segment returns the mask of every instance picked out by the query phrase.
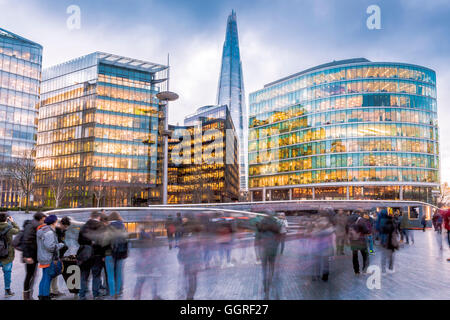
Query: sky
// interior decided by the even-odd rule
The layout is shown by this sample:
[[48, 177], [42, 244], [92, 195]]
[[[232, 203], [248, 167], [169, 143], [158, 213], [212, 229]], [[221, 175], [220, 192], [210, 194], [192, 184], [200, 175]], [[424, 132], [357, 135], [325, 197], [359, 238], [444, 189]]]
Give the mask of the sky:
[[[364, 57], [372, 61], [403, 62], [426, 66], [436, 71], [438, 116], [440, 128], [441, 181], [450, 182], [450, 124], [450, 111], [448, 107], [450, 100], [450, 0], [253, 0], [84, 0], [0, 0], [0, 27], [39, 43], [44, 46], [43, 67], [48, 67], [96, 51], [102, 51], [157, 63], [165, 64], [170, 53], [170, 90], [178, 93], [181, 98], [170, 104], [169, 122], [182, 124], [185, 116], [195, 111], [198, 107], [216, 103], [216, 99], [222, 48], [225, 36], [227, 18], [232, 9], [236, 10], [245, 90], [248, 107], [248, 94], [262, 88], [265, 84], [311, 67], [331, 61], [359, 57]], [[365, 24], [370, 15], [366, 11], [370, 5], [379, 5], [381, 14], [381, 29], [369, 30]], [[80, 29], [69, 29], [66, 24], [71, 14], [66, 11], [71, 4], [80, 7]]]

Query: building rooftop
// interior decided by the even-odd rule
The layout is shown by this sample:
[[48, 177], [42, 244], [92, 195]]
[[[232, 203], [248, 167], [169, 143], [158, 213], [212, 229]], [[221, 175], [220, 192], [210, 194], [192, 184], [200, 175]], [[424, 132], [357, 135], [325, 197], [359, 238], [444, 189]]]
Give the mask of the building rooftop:
[[0, 28], [0, 36], [6, 37], [9, 38], [23, 42], [29, 45], [31, 45], [39, 47], [40, 49], [44, 48], [39, 44], [27, 39], [20, 36], [4, 29]]
[[294, 78], [304, 74], [310, 73], [310, 72], [325, 68], [334, 67], [334, 66], [350, 64], [367, 62], [371, 62], [371, 61], [365, 58], [351, 58], [353, 59], [349, 59], [334, 61], [316, 66], [302, 71], [288, 76], [270, 83], [264, 85], [264, 88], [271, 86], [275, 84], [283, 82], [292, 78]]

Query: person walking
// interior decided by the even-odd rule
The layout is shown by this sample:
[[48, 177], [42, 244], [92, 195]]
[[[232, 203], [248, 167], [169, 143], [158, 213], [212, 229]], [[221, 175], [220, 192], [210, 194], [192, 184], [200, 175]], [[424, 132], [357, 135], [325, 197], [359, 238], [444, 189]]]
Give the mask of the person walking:
[[280, 254], [283, 254], [284, 250], [286, 237], [287, 233], [288, 226], [288, 222], [287, 220], [284, 212], [280, 212], [278, 215], [278, 217], [280, 221], [281, 226], [280, 233]]
[[39, 212], [35, 213], [32, 220], [26, 220], [23, 225], [22, 248], [23, 248], [22, 255], [22, 260], [25, 264], [26, 275], [25, 276], [23, 288], [23, 300], [33, 300], [33, 293], [34, 281], [38, 262], [37, 259], [37, 240], [36, 235], [38, 227], [44, 224], [44, 221], [47, 216], [44, 214]]
[[423, 232], [425, 232], [427, 223], [426, 216], [425, 214], [422, 214], [421, 223], [423, 227]]
[[152, 288], [152, 300], [160, 300], [162, 299], [158, 294], [159, 283], [162, 276], [161, 271], [163, 255], [159, 249], [154, 233], [148, 233], [145, 237], [141, 237], [142, 244], [140, 248], [139, 257], [136, 262], [135, 266], [136, 278], [136, 282], [133, 296], [135, 300], [141, 300], [142, 289], [146, 281], [149, 280]]
[[169, 247], [169, 250], [173, 249], [172, 248], [172, 244], [175, 236], [176, 230], [175, 223], [173, 219], [172, 215], [169, 214], [166, 220], [165, 225]]
[[383, 249], [382, 253], [381, 260], [382, 273], [386, 273], [386, 263], [388, 263], [388, 267], [387, 272], [390, 273], [395, 273], [394, 264], [394, 252], [399, 249], [399, 237], [397, 229], [394, 218], [392, 213], [388, 213], [382, 226], [381, 231], [383, 235], [382, 239], [383, 239], [381, 244]]
[[278, 222], [276, 221], [274, 212], [269, 212], [257, 225], [261, 258], [261, 262], [263, 278], [264, 299], [269, 299], [275, 272], [275, 265], [280, 241], [279, 240], [280, 232], [281, 228]]
[[116, 299], [122, 294], [120, 294], [123, 287], [123, 269], [125, 260], [128, 256], [128, 235], [122, 218], [118, 212], [113, 212], [108, 216], [109, 224], [104, 232], [105, 242], [104, 244], [105, 248], [105, 261], [107, 277], [108, 281], [109, 293], [110, 298]]
[[367, 245], [369, 252], [371, 255], [375, 254], [374, 249], [374, 239], [373, 234], [374, 226], [374, 222], [373, 220], [367, 212], [364, 212], [363, 217], [365, 223], [368, 231], [366, 238]]
[[101, 271], [102, 273], [104, 254], [104, 249], [101, 244], [103, 233], [105, 228], [104, 224], [100, 221], [101, 214], [97, 211], [93, 211], [90, 216], [90, 218], [82, 227], [79, 233], [78, 242], [80, 247], [77, 253], [77, 258], [79, 262], [81, 271], [81, 284], [79, 294], [80, 300], [86, 300], [86, 294], [88, 287], [88, 280], [92, 271], [92, 291], [94, 299], [96, 300], [100, 299]]
[[59, 274], [58, 268], [63, 266], [56, 263], [59, 259], [59, 250], [65, 246], [64, 243], [59, 243], [56, 232], [57, 217], [54, 215], [50, 215], [44, 219], [44, 225], [40, 225], [37, 230], [37, 248], [38, 250], [37, 255], [39, 266], [42, 270], [42, 277], [39, 286], [39, 300], [51, 300], [50, 293], [50, 288], [52, 279]]
[[175, 226], [175, 246], [177, 249], [181, 236], [182, 238], [183, 232], [183, 220], [180, 212], [178, 212], [176, 213]]
[[337, 255], [342, 255], [346, 254], [344, 252], [346, 240], [346, 225], [348, 217], [347, 216], [342, 209], [339, 209], [335, 217], [335, 227], [336, 243], [336, 247]]
[[363, 266], [362, 271], [364, 274], [367, 272], [367, 268], [369, 264], [369, 255], [367, 249], [367, 244], [366, 237], [369, 232], [367, 225], [364, 221], [362, 216], [364, 212], [361, 210], [357, 210], [348, 218], [348, 222], [346, 226], [346, 233], [348, 237], [350, 246], [352, 251], [352, 259], [354, 272], [357, 277], [360, 273], [360, 269], [358, 252], [360, 252], [362, 256], [363, 262]]
[[191, 220], [188, 220], [185, 224], [185, 229], [187, 234], [192, 234], [188, 237], [183, 237], [179, 243], [179, 250], [177, 256], [179, 262], [182, 267], [183, 277], [183, 286], [186, 296], [186, 300], [193, 300], [197, 289], [197, 275], [201, 268], [202, 262], [201, 247], [202, 249], [201, 236], [202, 226]]
[[0, 215], [0, 265], [2, 269], [4, 277], [5, 298], [12, 297], [15, 293], [11, 291], [10, 284], [11, 286], [11, 278], [12, 272], [13, 262], [15, 255], [15, 250], [12, 244], [12, 239], [13, 235], [18, 234], [20, 230], [19, 226], [17, 225], [12, 217], [3, 212]]

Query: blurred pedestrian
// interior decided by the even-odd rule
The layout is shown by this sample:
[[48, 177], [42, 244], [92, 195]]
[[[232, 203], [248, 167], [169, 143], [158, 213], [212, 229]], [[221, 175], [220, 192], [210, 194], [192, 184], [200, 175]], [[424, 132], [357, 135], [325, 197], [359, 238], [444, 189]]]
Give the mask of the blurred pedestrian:
[[349, 216], [348, 221], [346, 227], [346, 231], [349, 242], [352, 252], [352, 257], [353, 267], [355, 275], [359, 275], [360, 273], [359, 257], [358, 252], [362, 254], [363, 263], [362, 273], [367, 273], [367, 268], [369, 264], [369, 254], [368, 254], [366, 237], [369, 231], [365, 222], [362, 217], [363, 212], [362, 210], [358, 210], [353, 212], [353, 214]]
[[159, 283], [162, 276], [161, 269], [163, 267], [162, 262], [163, 257], [160, 250], [154, 234], [152, 233], [146, 233], [145, 237], [141, 238], [142, 242], [142, 246], [139, 250], [139, 259], [137, 259], [135, 267], [136, 277], [136, 282], [133, 296], [135, 300], [140, 300], [142, 295], [142, 289], [146, 281], [150, 281], [153, 300], [161, 300], [161, 298], [158, 294]]
[[287, 220], [284, 212], [280, 212], [278, 215], [278, 217], [280, 221], [281, 226], [280, 233], [280, 254], [283, 254], [284, 250], [286, 237], [288, 228], [288, 222]]
[[172, 215], [169, 214], [166, 220], [165, 225], [169, 247], [169, 251], [170, 250], [172, 249], [172, 245], [174, 238], [176, 230], [175, 223], [173, 219]]
[[423, 232], [425, 232], [427, 223], [426, 216], [425, 214], [422, 214], [421, 223], [423, 227]]
[[257, 225], [259, 237], [259, 242], [263, 277], [264, 299], [269, 299], [270, 295], [270, 290], [272, 286], [272, 283], [275, 272], [275, 265], [280, 241], [279, 240], [280, 232], [281, 228], [275, 217], [275, 212], [269, 212]]
[[201, 268], [202, 262], [201, 248], [202, 246], [200, 237], [202, 229], [200, 224], [198, 224], [192, 221], [188, 221], [185, 226], [186, 234], [190, 234], [190, 236], [183, 237], [179, 243], [178, 260], [182, 267], [183, 277], [183, 286], [186, 296], [186, 300], [193, 300], [197, 289], [197, 275]]
[[339, 209], [335, 217], [335, 221], [336, 247], [337, 255], [345, 255], [344, 251], [346, 240], [346, 230], [347, 216], [342, 209]]
[[383, 249], [382, 250], [381, 262], [382, 272], [386, 274], [386, 263], [388, 263], [388, 267], [387, 272], [390, 273], [395, 273], [394, 264], [394, 252], [399, 249], [399, 235], [395, 223], [393, 214], [389, 211], [382, 226], [381, 231], [383, 235], [383, 240], [381, 244]]

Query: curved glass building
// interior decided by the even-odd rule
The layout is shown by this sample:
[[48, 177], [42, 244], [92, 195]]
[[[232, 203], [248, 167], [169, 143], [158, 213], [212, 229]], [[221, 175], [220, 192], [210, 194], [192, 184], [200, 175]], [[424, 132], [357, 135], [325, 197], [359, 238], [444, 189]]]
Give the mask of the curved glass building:
[[9, 175], [5, 169], [8, 163], [14, 162], [23, 157], [28, 158], [35, 155], [33, 150], [36, 144], [37, 124], [39, 105], [39, 94], [42, 66], [42, 53], [43, 47], [39, 44], [6, 30], [0, 28], [0, 207], [15, 207], [19, 206], [24, 197], [18, 182]]
[[436, 93], [436, 76], [434, 71], [425, 67], [403, 63], [372, 62], [362, 57], [323, 64], [268, 84], [262, 89], [250, 94], [249, 129], [249, 186], [251, 200], [326, 199], [381, 199], [433, 201], [432, 190], [439, 188], [440, 177]]

